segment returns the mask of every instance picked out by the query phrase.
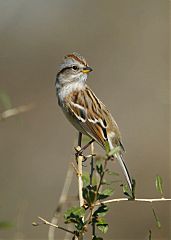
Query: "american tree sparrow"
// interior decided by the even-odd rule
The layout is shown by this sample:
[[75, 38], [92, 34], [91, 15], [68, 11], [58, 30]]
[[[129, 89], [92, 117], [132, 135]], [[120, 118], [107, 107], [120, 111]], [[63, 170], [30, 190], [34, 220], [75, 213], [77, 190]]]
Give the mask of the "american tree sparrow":
[[121, 151], [115, 154], [114, 156], [118, 161], [122, 169], [130, 189], [132, 192], [132, 180], [122, 156], [122, 151], [124, 151], [123, 145], [121, 141], [121, 137], [120, 132], [118, 126], [113, 118], [111, 114], [103, 103], [98, 99], [94, 93], [86, 84], [88, 73], [92, 71], [92, 70], [88, 65], [85, 59], [77, 53], [74, 53], [66, 55], [63, 62], [61, 65], [56, 77], [56, 92], [58, 99], [58, 104], [62, 109], [65, 115], [68, 119], [79, 132], [92, 138], [104, 148], [105, 148], [107, 141], [111, 150], [117, 146], [120, 146]]

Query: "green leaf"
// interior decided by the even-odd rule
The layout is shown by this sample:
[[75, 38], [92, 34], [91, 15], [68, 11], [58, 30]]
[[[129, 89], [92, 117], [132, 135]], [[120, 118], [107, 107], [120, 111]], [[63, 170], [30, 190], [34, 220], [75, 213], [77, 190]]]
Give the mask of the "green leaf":
[[97, 191], [97, 185], [92, 186], [88, 185], [88, 186], [83, 188], [83, 197], [86, 201], [88, 205], [89, 206], [90, 206], [96, 201]]
[[100, 218], [97, 224], [97, 228], [103, 233], [106, 233], [107, 232], [109, 227], [104, 218]]
[[77, 230], [81, 231], [83, 228], [85, 224], [84, 223], [81, 218], [80, 220], [79, 218], [79, 222], [75, 224], [75, 226], [77, 229]]
[[85, 209], [82, 207], [72, 207], [67, 210], [66, 211], [64, 214], [64, 218], [67, 219], [72, 214], [79, 217], [84, 217], [85, 213]]
[[102, 204], [93, 214], [93, 216], [96, 220], [98, 218], [96, 217], [101, 217], [105, 216], [108, 210], [108, 207], [106, 205]]
[[161, 177], [162, 176], [157, 175], [156, 178], [156, 182], [155, 180], [156, 186], [156, 188], [159, 193], [163, 196], [163, 181]]
[[109, 227], [108, 228], [108, 224], [97, 224], [97, 228], [103, 233], [105, 234], [107, 232]]
[[77, 230], [81, 231], [83, 228], [85, 224], [83, 221], [83, 217], [85, 216], [85, 209], [81, 207], [73, 207], [69, 209], [64, 213], [65, 223], [74, 223], [76, 228], [77, 228]]
[[13, 226], [12, 223], [11, 223], [7, 221], [0, 221], [0, 229], [12, 228], [11, 227]]
[[133, 192], [131, 192], [127, 184], [123, 184], [121, 185], [123, 189], [123, 192], [126, 197], [128, 197], [129, 200], [134, 200], [135, 198], [134, 193], [135, 189], [134, 191], [135, 184], [135, 180], [132, 181], [134, 181], [133, 185], [134, 183]]
[[161, 228], [161, 224], [159, 219], [153, 207], [152, 209], [153, 213], [156, 223], [157, 227], [160, 228]]
[[116, 147], [112, 149], [112, 150], [108, 152], [108, 156], [111, 157], [109, 156], [113, 156], [121, 151], [121, 147], [119, 146]]
[[100, 163], [96, 164], [96, 169], [97, 173], [101, 176], [103, 173], [103, 167], [102, 163], [98, 164]]
[[102, 195], [105, 195], [109, 197], [110, 196], [113, 194], [113, 189], [109, 188], [106, 189], [101, 192]]
[[3, 92], [0, 92], [0, 101], [2, 104], [5, 110], [7, 110], [13, 107], [12, 106], [12, 105], [10, 97], [7, 93]]
[[100, 193], [98, 195], [98, 199], [101, 200], [110, 196], [113, 194], [113, 189], [109, 188], [106, 189]]

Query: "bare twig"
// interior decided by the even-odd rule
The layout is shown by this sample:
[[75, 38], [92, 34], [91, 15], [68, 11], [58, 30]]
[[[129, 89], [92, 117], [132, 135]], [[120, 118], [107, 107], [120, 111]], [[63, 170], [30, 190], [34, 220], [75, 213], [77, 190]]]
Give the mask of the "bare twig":
[[[73, 231], [71, 231], [58, 225], [54, 224], [39, 216], [38, 219], [42, 221], [42, 223], [47, 224], [45, 225], [53, 226], [54, 227], [62, 230], [70, 233], [74, 235], [75, 235], [75, 232]], [[40, 224], [36, 223], [33, 223], [34, 226], [38, 226]]]
[[100, 177], [99, 183], [97, 189], [97, 195], [102, 185], [104, 177], [106, 171], [108, 160], [109, 159], [105, 159], [104, 164], [103, 170], [104, 168], [103, 172]]
[[84, 205], [84, 201], [82, 191], [83, 186], [82, 177], [82, 168], [83, 156], [79, 155], [77, 158], [78, 164], [78, 185], [79, 195], [79, 199], [80, 207]]
[[[84, 204], [83, 193], [82, 191], [83, 187], [82, 174], [82, 170], [83, 156], [80, 154], [77, 155], [76, 153], [76, 158], [78, 169], [78, 175], [77, 173], [78, 179], [78, 183], [79, 199], [79, 204], [81, 208]], [[78, 141], [78, 146], [77, 150], [80, 151], [81, 149], [82, 135], [83, 134], [79, 132]], [[78, 238], [79, 240], [83, 240], [83, 233], [80, 233]]]
[[117, 199], [112, 199], [104, 201], [102, 201], [96, 204], [96, 205], [100, 205], [101, 203], [106, 204], [117, 202], [129, 201], [130, 202], [148, 202], [146, 203], [160, 202], [171, 201], [170, 197], [169, 199], [167, 198], [151, 199], [143, 199], [137, 198], [129, 200], [128, 198], [119, 198]]
[[[67, 199], [68, 194], [72, 180], [73, 176], [73, 170], [70, 165], [70, 167], [68, 169], [64, 184], [63, 188], [59, 201], [58, 205], [51, 220], [51, 223], [57, 225], [58, 223], [59, 218], [61, 214], [62, 210]], [[48, 239], [50, 240], [54, 240], [55, 228], [53, 225], [50, 225], [48, 235]]]
[[[78, 166], [78, 185], [79, 197], [79, 201], [80, 207], [84, 205], [84, 201], [82, 191], [83, 186], [82, 177], [82, 168], [83, 156], [78, 154], [78, 156], [76, 153], [76, 158]], [[79, 131], [78, 142], [78, 148], [77, 146], [78, 153], [81, 149], [82, 133], [81, 134]]]
[[3, 111], [5, 112], [0, 113], [0, 121], [4, 120], [10, 117], [12, 117], [21, 113], [26, 112], [31, 110], [34, 106], [33, 104], [29, 104], [25, 105], [22, 105], [15, 108], [13, 108]]

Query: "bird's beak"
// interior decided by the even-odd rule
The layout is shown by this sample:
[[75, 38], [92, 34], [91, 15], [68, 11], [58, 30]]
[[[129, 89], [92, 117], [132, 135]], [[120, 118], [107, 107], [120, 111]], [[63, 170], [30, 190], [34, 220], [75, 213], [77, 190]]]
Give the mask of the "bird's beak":
[[88, 66], [87, 66], [83, 68], [82, 72], [84, 73], [88, 73], [94, 70]]

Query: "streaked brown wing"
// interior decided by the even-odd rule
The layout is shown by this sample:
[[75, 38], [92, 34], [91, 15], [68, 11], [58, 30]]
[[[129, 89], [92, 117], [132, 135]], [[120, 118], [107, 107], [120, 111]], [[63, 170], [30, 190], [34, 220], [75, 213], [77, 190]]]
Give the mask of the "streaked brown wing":
[[91, 89], [87, 87], [83, 90], [79, 91], [75, 91], [74, 94], [67, 96], [67, 100], [66, 100], [68, 111], [70, 111], [77, 119], [77, 120], [87, 134], [97, 141], [100, 145], [105, 146], [105, 142], [107, 139], [107, 129], [113, 128], [113, 123], [114, 125], [113, 119], [112, 119], [110, 114], [103, 103], [101, 103], [91, 90]]

